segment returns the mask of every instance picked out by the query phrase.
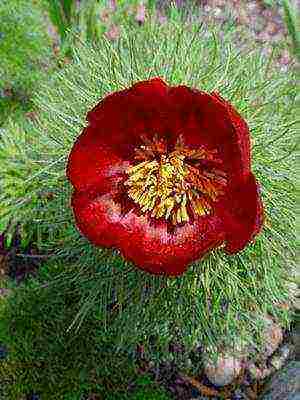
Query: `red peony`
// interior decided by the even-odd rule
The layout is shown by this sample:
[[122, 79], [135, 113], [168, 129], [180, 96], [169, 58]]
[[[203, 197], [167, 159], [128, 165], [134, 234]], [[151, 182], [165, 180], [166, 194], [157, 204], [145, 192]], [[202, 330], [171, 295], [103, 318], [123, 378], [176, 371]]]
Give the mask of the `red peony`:
[[75, 190], [71, 199], [77, 227], [91, 242], [98, 246], [119, 248], [124, 257], [142, 269], [153, 274], [180, 275], [187, 269], [188, 264], [199, 259], [209, 251], [224, 244], [226, 252], [233, 254], [243, 249], [259, 231], [262, 225], [263, 211], [256, 180], [250, 169], [250, 138], [247, 124], [232, 106], [215, 92], [209, 94], [183, 85], [170, 88], [160, 77], [134, 84], [130, 88], [108, 95], [87, 114], [88, 124], [76, 141], [70, 154], [67, 167], [67, 175]]

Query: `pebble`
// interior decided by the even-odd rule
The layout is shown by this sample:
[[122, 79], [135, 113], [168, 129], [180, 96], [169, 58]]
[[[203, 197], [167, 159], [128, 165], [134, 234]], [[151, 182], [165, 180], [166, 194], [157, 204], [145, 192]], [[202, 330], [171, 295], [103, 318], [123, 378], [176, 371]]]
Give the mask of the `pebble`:
[[213, 13], [215, 17], [219, 17], [222, 13], [222, 9], [217, 7], [217, 8], [214, 9]]
[[224, 355], [220, 355], [215, 363], [211, 360], [204, 361], [204, 371], [206, 375], [210, 382], [217, 386], [224, 386], [231, 383], [240, 373], [242, 368], [242, 364], [241, 360], [230, 355], [222, 354]]
[[260, 368], [256, 367], [254, 363], [249, 363], [247, 367], [248, 370], [250, 375], [253, 380], [262, 380], [269, 376], [272, 372], [273, 372], [271, 368]]
[[290, 355], [291, 351], [291, 348], [287, 345], [285, 345], [281, 347], [280, 352], [278, 355], [272, 357], [270, 364], [277, 370], [281, 369], [287, 360]]
[[0, 345], [0, 360], [4, 360], [7, 356], [8, 355], [8, 351], [6, 347], [2, 345]]
[[300, 298], [297, 298], [293, 300], [293, 304], [294, 308], [298, 310], [299, 312], [300, 310]]
[[300, 396], [300, 361], [290, 361], [288, 365], [275, 373], [270, 380], [266, 385], [264, 392], [262, 393], [261, 400], [299, 400]]
[[283, 333], [281, 327], [277, 324], [274, 323], [270, 317], [264, 317], [265, 327], [262, 334], [263, 339], [264, 343], [264, 347], [263, 352], [266, 358], [272, 355], [279, 346], [283, 338]]
[[[292, 282], [288, 282], [287, 285], [292, 305], [295, 309], [300, 310], [300, 289], [296, 283]], [[281, 58], [281, 60], [282, 64], [286, 64], [287, 65], [290, 60], [289, 59], [286, 63], [282, 60], [284, 60], [284, 54]]]

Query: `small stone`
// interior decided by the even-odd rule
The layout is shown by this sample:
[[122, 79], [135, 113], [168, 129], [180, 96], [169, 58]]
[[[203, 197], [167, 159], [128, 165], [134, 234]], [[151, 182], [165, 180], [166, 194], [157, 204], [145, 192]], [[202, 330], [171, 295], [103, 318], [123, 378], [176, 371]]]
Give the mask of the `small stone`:
[[281, 369], [287, 360], [290, 354], [290, 348], [287, 344], [280, 349], [280, 354], [273, 356], [270, 362], [271, 365], [277, 370]]
[[[300, 291], [297, 284], [294, 282], [288, 282], [286, 286], [287, 286], [289, 293], [294, 297], [298, 296]], [[285, 64], [288, 64], [290, 59], [290, 56], [288, 51], [286, 51], [282, 53], [282, 58], [284, 58], [288, 59], [286, 63], [285, 61]]]
[[285, 367], [275, 373], [270, 380], [266, 385], [264, 392], [262, 393], [261, 400], [299, 400], [300, 396], [300, 378], [299, 380], [300, 372], [300, 361], [292, 361]]
[[4, 360], [7, 356], [8, 355], [8, 351], [6, 347], [2, 345], [0, 345], [0, 360]]
[[187, 368], [191, 368], [193, 365], [192, 360], [189, 358], [187, 358], [185, 363], [185, 367]]
[[270, 317], [264, 317], [265, 327], [262, 334], [264, 341], [264, 347], [263, 351], [265, 356], [268, 357], [272, 355], [279, 346], [283, 338], [283, 333], [281, 327], [277, 324], [274, 323]]
[[286, 360], [287, 360], [291, 353], [291, 349], [290, 345], [287, 344], [283, 346], [280, 349], [280, 351], [281, 357], [285, 359]]
[[281, 369], [284, 363], [284, 359], [283, 361], [278, 355], [277, 357], [275, 357], [271, 360], [270, 364], [277, 370]]
[[247, 367], [250, 375], [253, 380], [262, 380], [269, 376], [271, 374], [272, 370], [273, 369], [267, 368], [260, 368], [256, 367], [253, 363], [249, 363]]
[[215, 17], [219, 17], [222, 13], [222, 9], [218, 7], [214, 9], [213, 13]]
[[240, 373], [242, 368], [241, 361], [233, 356], [224, 354], [219, 356], [215, 364], [211, 359], [204, 362], [204, 370], [206, 375], [210, 382], [217, 386], [224, 386], [231, 383]]
[[300, 311], [300, 298], [297, 298], [293, 300], [293, 307], [299, 311]]

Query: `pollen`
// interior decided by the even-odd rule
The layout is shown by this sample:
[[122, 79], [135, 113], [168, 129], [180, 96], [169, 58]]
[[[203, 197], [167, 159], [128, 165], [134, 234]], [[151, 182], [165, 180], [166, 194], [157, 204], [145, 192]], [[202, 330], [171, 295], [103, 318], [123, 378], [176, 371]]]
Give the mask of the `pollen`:
[[148, 213], [153, 218], [163, 218], [170, 221], [173, 225], [182, 224], [189, 222], [193, 213], [194, 217], [208, 215], [213, 213], [213, 202], [217, 200], [218, 196], [224, 193], [223, 189], [226, 185], [226, 174], [221, 170], [214, 168], [207, 170], [198, 167], [196, 163], [205, 160], [218, 162], [215, 151], [208, 151], [204, 148], [196, 149], [190, 149], [184, 145], [183, 138], [181, 134], [172, 151], [168, 153], [166, 144], [163, 140], [156, 137], [151, 142], [147, 137], [142, 137], [144, 144], [135, 150], [135, 159], [142, 162], [127, 168], [128, 179], [123, 183], [128, 187], [127, 194], [135, 203], [139, 205], [143, 213]]

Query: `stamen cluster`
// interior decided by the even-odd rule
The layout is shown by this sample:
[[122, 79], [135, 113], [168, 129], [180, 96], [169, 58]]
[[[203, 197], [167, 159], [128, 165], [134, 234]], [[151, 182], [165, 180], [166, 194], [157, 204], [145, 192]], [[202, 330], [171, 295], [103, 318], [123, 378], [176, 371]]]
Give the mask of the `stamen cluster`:
[[216, 163], [220, 160], [216, 158], [214, 151], [210, 151], [200, 148], [196, 150], [187, 148], [184, 144], [184, 137], [180, 134], [173, 151], [168, 154], [166, 141], [154, 137], [153, 143], [143, 135], [144, 144], [137, 149], [135, 159], [140, 160], [145, 160], [127, 169], [129, 177], [125, 184], [129, 186], [128, 194], [141, 208], [141, 212], [151, 212], [150, 217], [170, 219], [173, 225], [188, 222], [191, 215], [200, 216], [212, 213], [211, 202], [216, 200], [219, 194], [223, 194], [222, 187], [226, 185], [226, 173], [213, 168], [209, 171], [201, 170], [191, 163], [203, 160], [209, 160]]

